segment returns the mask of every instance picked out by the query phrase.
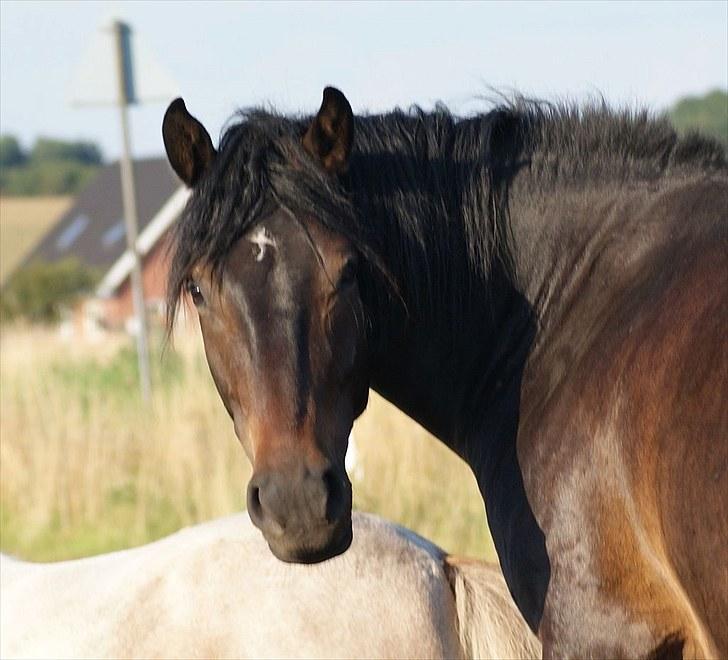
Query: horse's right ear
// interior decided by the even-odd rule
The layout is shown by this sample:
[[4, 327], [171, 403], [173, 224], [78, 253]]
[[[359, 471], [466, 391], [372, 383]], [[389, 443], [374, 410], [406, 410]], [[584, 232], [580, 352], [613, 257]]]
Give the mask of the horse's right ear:
[[172, 167], [181, 180], [189, 187], [193, 187], [210, 165], [216, 154], [210, 136], [202, 124], [195, 118], [189, 114], [182, 98], [177, 98], [171, 103], [166, 112], [163, 120], [162, 133], [167, 156]]
[[307, 152], [330, 174], [342, 174], [347, 170], [353, 139], [353, 114], [350, 104], [342, 92], [335, 88], [329, 86], [324, 89], [322, 105], [302, 139], [303, 145]]

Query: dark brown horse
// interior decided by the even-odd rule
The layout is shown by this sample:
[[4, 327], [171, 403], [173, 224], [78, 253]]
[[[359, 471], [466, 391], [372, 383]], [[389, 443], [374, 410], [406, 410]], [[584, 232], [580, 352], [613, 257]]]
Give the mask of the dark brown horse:
[[666, 121], [600, 107], [580, 109], [518, 101], [481, 116], [458, 120], [442, 109], [355, 117], [341, 92], [327, 87], [319, 114], [304, 120], [257, 111], [240, 114], [215, 147], [206, 131], [178, 99], [167, 110], [162, 131], [171, 165], [193, 193], [177, 228], [169, 287], [170, 322], [182, 291], [196, 303], [212, 376], [255, 470], [248, 491], [249, 513], [278, 558], [312, 563], [345, 551], [351, 540], [351, 489], [343, 464], [349, 429], [366, 404], [370, 385], [427, 428], [468, 462], [478, 479], [504, 574], [520, 611], [543, 642], [545, 656], [728, 656], [728, 171], [722, 146], [696, 136], [678, 137]]

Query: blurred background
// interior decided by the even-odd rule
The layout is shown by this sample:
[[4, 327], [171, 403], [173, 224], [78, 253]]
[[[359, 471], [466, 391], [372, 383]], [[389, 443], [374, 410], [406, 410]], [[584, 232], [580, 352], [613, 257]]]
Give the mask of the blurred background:
[[[487, 110], [498, 94], [520, 93], [549, 100], [605, 100], [613, 106], [645, 107], [670, 117], [678, 131], [701, 130], [728, 144], [728, 2], [538, 3], [458, 3], [16, 2], [2, 0], [0, 16], [0, 548], [36, 561], [77, 557], [145, 543], [188, 524], [243, 509], [249, 467], [210, 378], [193, 312], [179, 322], [171, 345], [165, 345], [162, 323], [167, 236], [186, 199], [163, 156], [161, 120], [168, 101], [180, 94], [215, 139], [236, 108], [263, 105], [292, 114], [314, 113], [326, 84], [339, 86], [359, 113], [443, 102], [460, 115]], [[401, 522], [453, 552], [495, 558], [481, 500], [467, 466], [415, 424], [373, 393], [367, 410], [354, 427], [356, 454], [348, 457], [355, 506]], [[119, 161], [124, 151], [118, 111], [106, 97], [116, 72], [101, 29], [117, 18], [126, 22], [133, 36], [133, 68], [138, 96], [129, 107], [142, 274], [149, 331], [152, 394], [148, 404], [140, 396], [134, 318]]]

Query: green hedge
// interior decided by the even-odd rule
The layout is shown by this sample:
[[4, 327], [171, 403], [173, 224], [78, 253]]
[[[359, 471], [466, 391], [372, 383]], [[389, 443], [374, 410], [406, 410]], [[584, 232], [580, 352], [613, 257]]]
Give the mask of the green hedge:
[[98, 274], [73, 258], [54, 263], [37, 263], [31, 265], [12, 276], [2, 292], [0, 299], [0, 319], [8, 321], [20, 318], [33, 322], [50, 323], [58, 321], [64, 309], [68, 308], [83, 294], [91, 292], [98, 281]]

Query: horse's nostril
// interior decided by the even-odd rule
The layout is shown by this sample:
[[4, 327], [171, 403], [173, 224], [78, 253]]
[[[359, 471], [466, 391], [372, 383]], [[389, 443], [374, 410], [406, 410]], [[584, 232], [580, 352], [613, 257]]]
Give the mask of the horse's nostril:
[[252, 521], [256, 526], [260, 527], [263, 521], [264, 516], [260, 499], [260, 488], [250, 483], [248, 487], [247, 498], [247, 505], [249, 514]]
[[343, 490], [341, 479], [337, 477], [333, 469], [327, 469], [322, 476], [327, 494], [327, 498], [325, 514], [328, 522], [335, 522], [341, 516], [344, 503]]
[[247, 503], [249, 516], [254, 525], [263, 531], [266, 535], [279, 536], [284, 535], [286, 516], [285, 509], [281, 507], [280, 492], [270, 475], [260, 475], [252, 477], [247, 490]]

